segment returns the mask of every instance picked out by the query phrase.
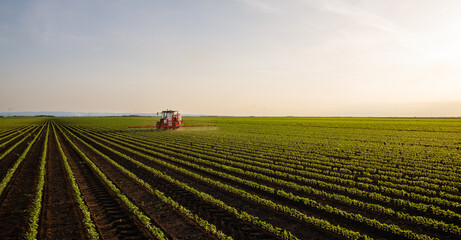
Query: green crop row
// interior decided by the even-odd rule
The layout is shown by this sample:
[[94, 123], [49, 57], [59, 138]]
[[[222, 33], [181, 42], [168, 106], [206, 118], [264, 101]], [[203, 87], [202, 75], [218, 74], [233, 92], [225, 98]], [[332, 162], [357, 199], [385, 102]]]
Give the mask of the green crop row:
[[41, 157], [40, 164], [38, 180], [38, 183], [36, 187], [36, 191], [35, 195], [29, 215], [29, 227], [24, 237], [29, 240], [33, 239], [37, 239], [40, 215], [42, 207], [43, 192], [45, 181], [46, 167], [45, 169], [47, 154], [48, 141], [49, 133], [49, 124], [47, 124], [46, 134]]

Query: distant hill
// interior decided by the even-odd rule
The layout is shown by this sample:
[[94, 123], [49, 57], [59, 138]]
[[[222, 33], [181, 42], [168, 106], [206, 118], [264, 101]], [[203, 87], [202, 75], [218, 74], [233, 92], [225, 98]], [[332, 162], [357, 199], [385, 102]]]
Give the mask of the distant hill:
[[[26, 111], [22, 112], [0, 112], [0, 117], [16, 116], [20, 117], [29, 116], [45, 116], [68, 117], [92, 117], [115, 116], [146, 116], [144, 117], [153, 116], [157, 117], [157, 113], [115, 113], [93, 112], [69, 112], [59, 111], [55, 112], [47, 111], [40, 111], [36, 112], [30, 111]], [[183, 116], [205, 116], [207, 115], [193, 114], [180, 114]]]
[[154, 113], [139, 113], [133, 114], [135, 113], [113, 113], [91, 112], [54, 112], [42, 111], [38, 112], [27, 111], [23, 112], [0, 112], [0, 116], [6, 117], [9, 116], [35, 116], [44, 115], [60, 117], [77, 117], [82, 116], [80, 117], [102, 116], [126, 116], [130, 115], [143, 116], [155, 116], [158, 114]]

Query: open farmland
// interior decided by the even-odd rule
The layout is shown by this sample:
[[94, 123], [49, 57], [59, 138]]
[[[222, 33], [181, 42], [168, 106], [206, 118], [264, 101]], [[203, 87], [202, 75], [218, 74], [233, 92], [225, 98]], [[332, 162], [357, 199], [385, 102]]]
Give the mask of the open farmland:
[[216, 117], [184, 118], [187, 123], [217, 125], [210, 128], [185, 128], [172, 131], [128, 130], [127, 126], [152, 125], [156, 119], [144, 117], [116, 117], [95, 118], [0, 118], [0, 239], [36, 238], [41, 239], [114, 239], [118, 238], [131, 239], [461, 239], [461, 119], [335, 118], [258, 118]]

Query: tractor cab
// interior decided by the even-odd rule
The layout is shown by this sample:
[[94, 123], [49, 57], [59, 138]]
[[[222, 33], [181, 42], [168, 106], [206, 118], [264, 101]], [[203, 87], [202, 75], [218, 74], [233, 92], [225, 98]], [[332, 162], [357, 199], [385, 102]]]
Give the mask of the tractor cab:
[[161, 112], [161, 117], [160, 121], [157, 121], [156, 128], [159, 129], [175, 129], [179, 128], [182, 122], [182, 118], [178, 111], [168, 110]]

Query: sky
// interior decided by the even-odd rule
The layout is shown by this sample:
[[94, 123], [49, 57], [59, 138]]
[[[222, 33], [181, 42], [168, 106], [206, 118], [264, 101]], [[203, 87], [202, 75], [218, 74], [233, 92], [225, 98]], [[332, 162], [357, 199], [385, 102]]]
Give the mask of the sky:
[[152, 113], [167, 109], [176, 109], [185, 114], [197, 114], [251, 116], [391, 116], [414, 117], [461, 116], [461, 1], [457, 0], [233, 0], [113, 0], [109, 1], [95, 0], [0, 0], [0, 111], [42, 111]]

